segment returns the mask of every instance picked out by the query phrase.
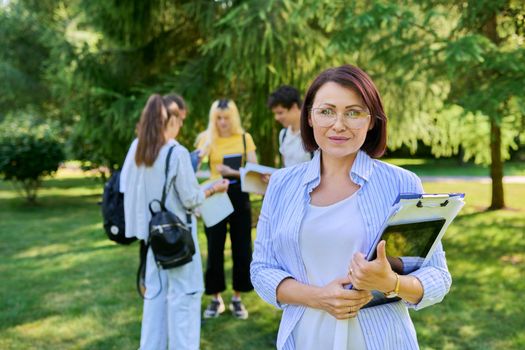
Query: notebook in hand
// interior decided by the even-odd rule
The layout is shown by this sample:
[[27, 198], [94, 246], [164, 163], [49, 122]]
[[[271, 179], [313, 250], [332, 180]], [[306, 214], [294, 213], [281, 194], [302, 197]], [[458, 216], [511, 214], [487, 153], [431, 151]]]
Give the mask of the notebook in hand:
[[232, 154], [230, 155], [224, 155], [223, 160], [223, 164], [228, 166], [235, 170], [239, 170], [241, 166], [242, 162], [242, 155], [240, 154]]
[[[422, 221], [389, 225], [384, 229], [378, 242], [382, 240], [386, 240], [386, 251], [387, 257], [392, 257], [396, 258], [403, 257], [411, 260], [414, 266], [414, 270], [420, 268], [429, 253], [446, 221], [446, 218], [440, 218]], [[393, 298], [387, 298], [381, 293], [377, 291], [373, 291], [373, 300], [364, 306], [364, 308], [401, 300], [397, 297]], [[368, 261], [375, 260], [377, 251], [374, 245], [368, 255]]]

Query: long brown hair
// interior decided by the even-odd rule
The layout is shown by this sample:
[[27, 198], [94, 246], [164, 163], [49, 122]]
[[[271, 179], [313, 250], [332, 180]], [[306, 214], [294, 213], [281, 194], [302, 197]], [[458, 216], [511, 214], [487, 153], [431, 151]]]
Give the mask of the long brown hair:
[[137, 166], [144, 164], [146, 166], [152, 166], [156, 159], [162, 147], [166, 142], [164, 134], [169, 117], [169, 115], [165, 107], [161, 95], [155, 94], [150, 96], [142, 112], [138, 127], [138, 143], [135, 158]]

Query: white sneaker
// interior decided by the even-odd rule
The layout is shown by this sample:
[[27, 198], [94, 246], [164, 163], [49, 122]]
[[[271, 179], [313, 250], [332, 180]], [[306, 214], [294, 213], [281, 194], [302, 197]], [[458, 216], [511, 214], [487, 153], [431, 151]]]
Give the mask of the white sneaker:
[[225, 307], [224, 303], [222, 299], [220, 300], [212, 299], [210, 303], [206, 309], [203, 314], [203, 317], [206, 319], [211, 318], [215, 318], [225, 311]]

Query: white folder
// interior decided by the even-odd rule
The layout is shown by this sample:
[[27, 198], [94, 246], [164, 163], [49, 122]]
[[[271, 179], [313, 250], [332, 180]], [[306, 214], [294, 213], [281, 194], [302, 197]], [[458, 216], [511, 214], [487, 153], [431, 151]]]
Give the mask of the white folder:
[[246, 163], [245, 167], [240, 167], [240, 172], [241, 190], [244, 192], [254, 193], [264, 195], [266, 191], [268, 184], [263, 182], [260, 176], [266, 174], [271, 174], [278, 169], [253, 163]]
[[[230, 199], [226, 192], [217, 192], [209, 197], [205, 199], [202, 205], [198, 209], [198, 211], [203, 220], [205, 226], [210, 227], [218, 223], [223, 220], [234, 211], [234, 209]], [[208, 181], [200, 185], [201, 189], [205, 190], [210, 188], [216, 181]]]

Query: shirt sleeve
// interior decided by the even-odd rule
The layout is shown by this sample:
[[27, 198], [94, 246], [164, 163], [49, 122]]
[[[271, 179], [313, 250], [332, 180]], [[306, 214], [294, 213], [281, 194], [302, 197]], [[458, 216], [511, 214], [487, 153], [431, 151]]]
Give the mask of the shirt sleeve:
[[257, 226], [257, 237], [254, 244], [254, 248], [253, 259], [250, 268], [252, 283], [258, 295], [268, 303], [278, 308], [282, 309], [284, 305], [281, 305], [277, 300], [276, 290], [280, 283], [285, 279], [294, 277], [284, 270], [276, 259], [276, 255], [273, 244], [275, 239], [271, 228], [271, 220], [275, 207], [274, 193], [276, 192], [276, 178], [279, 174], [274, 174], [271, 178], [263, 203]]
[[135, 160], [135, 155], [138, 142], [138, 139], [135, 139], [130, 146], [121, 170], [119, 186], [119, 192], [124, 193], [127, 185], [127, 181], [129, 172], [132, 165]]
[[427, 264], [409, 274], [410, 275], [416, 277], [421, 283], [423, 287], [423, 298], [416, 304], [406, 303], [408, 307], [418, 310], [437, 303], [441, 302], [450, 289], [452, 279], [447, 266], [445, 254], [441, 242], [440, 242]]
[[172, 162], [177, 162], [173, 165], [177, 167], [176, 177], [174, 183], [176, 191], [183, 206], [187, 209], [192, 209], [202, 204], [205, 198], [205, 196], [199, 185], [192, 166], [189, 153], [187, 149], [179, 145], [178, 147], [177, 157], [172, 157]]
[[[415, 277], [421, 282], [423, 289], [423, 297], [417, 304], [405, 303], [408, 307], [418, 310], [437, 303], [441, 302], [450, 289], [452, 279], [448, 269], [444, 250], [441, 242], [439, 242], [432, 256], [427, 263], [415, 271], [414, 263], [418, 261], [409, 259], [403, 258], [403, 267], [404, 273]], [[423, 187], [419, 178], [414, 174], [412, 174], [413, 179], [410, 187], [403, 190], [403, 192], [424, 193]]]
[[256, 147], [253, 140], [252, 136], [248, 133], [245, 133], [246, 143], [246, 152], [249, 152], [256, 151]]

